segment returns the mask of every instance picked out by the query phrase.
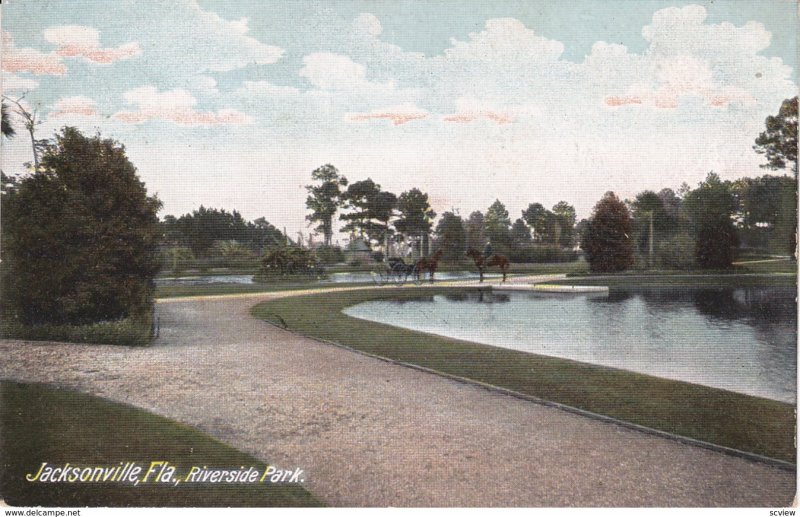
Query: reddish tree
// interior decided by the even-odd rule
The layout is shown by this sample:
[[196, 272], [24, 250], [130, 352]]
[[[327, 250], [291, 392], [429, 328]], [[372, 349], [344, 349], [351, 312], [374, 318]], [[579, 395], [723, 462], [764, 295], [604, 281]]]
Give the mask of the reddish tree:
[[634, 262], [634, 250], [632, 237], [633, 223], [630, 212], [623, 202], [612, 192], [607, 192], [594, 208], [593, 214], [582, 237], [581, 246], [585, 253], [592, 272], [617, 272], [627, 270]]

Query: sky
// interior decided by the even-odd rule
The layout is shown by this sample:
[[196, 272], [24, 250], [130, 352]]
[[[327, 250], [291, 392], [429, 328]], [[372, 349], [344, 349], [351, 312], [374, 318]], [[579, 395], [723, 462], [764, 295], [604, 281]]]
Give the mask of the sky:
[[[2, 94], [22, 101], [40, 116], [37, 138], [47, 138], [66, 125], [121, 141], [148, 189], [164, 202], [160, 215], [188, 213], [200, 206], [235, 209], [251, 220], [262, 216], [291, 235], [307, 231], [304, 187], [314, 169], [330, 162], [352, 182], [369, 178], [396, 194], [415, 187], [427, 192], [437, 213], [455, 209], [464, 217], [501, 199], [514, 219], [533, 201], [549, 207], [565, 199], [585, 218], [607, 190], [629, 199], [642, 190], [697, 184], [712, 170], [725, 179], [764, 174], [762, 157], [752, 150], [753, 141], [784, 99], [797, 95], [797, 6], [793, 0], [670, 2], [645, 0], [493, 1], [382, 0], [352, 1], [175, 0], [143, 3], [131, 0], [5, 0], [2, 5]], [[21, 174], [32, 157], [28, 138], [17, 123], [18, 136], [2, 143], [2, 171]]]

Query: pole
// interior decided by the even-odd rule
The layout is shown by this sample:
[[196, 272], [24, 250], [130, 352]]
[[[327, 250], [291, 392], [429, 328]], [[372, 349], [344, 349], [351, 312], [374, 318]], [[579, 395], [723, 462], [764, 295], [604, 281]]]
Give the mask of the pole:
[[649, 239], [649, 265], [652, 270], [653, 267], [654, 242], [654, 229], [653, 216], [653, 212], [651, 209], [650, 214]]

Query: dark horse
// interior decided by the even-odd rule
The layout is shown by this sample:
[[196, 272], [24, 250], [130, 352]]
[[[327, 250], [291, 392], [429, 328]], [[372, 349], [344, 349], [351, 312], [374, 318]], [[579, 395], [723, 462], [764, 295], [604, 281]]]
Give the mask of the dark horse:
[[429, 257], [424, 257], [418, 260], [415, 265], [417, 279], [419, 280], [423, 272], [426, 271], [430, 274], [430, 282], [434, 283], [434, 275], [438, 265], [438, 263], [444, 252], [444, 248], [440, 248]]
[[466, 252], [466, 256], [471, 257], [479, 271], [481, 283], [483, 280], [484, 270], [489, 267], [499, 266], [503, 275], [503, 282], [506, 282], [506, 276], [509, 265], [509, 259], [504, 255], [495, 253], [489, 256], [488, 259], [478, 251], [470, 247]]

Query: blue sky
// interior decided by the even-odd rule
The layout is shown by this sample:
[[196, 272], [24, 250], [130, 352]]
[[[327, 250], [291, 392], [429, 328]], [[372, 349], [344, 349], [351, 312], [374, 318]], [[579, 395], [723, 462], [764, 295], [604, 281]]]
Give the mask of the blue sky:
[[[264, 216], [276, 225], [305, 231], [304, 185], [315, 167], [331, 162], [352, 180], [370, 178], [396, 193], [417, 186], [428, 192], [438, 212], [457, 207], [463, 215], [486, 208], [498, 197], [516, 219], [530, 201], [551, 205], [564, 198], [584, 217], [607, 189], [629, 198], [641, 190], [695, 184], [711, 169], [728, 178], [759, 174], [761, 158], [750, 149], [767, 115], [776, 112], [781, 100], [796, 94], [797, 5], [789, 0], [708, 2], [599, 1], [396, 1], [280, 2], [217, 0], [180, 0], [145, 4], [127, 0], [9, 0], [2, 5], [4, 95], [15, 98], [26, 92], [25, 101], [42, 115], [41, 138], [68, 124], [123, 141], [145, 182], [164, 202], [163, 214], [183, 214], [201, 205], [239, 209], [248, 219]], [[24, 134], [4, 144], [2, 165], [5, 172], [22, 172], [31, 155]]]

